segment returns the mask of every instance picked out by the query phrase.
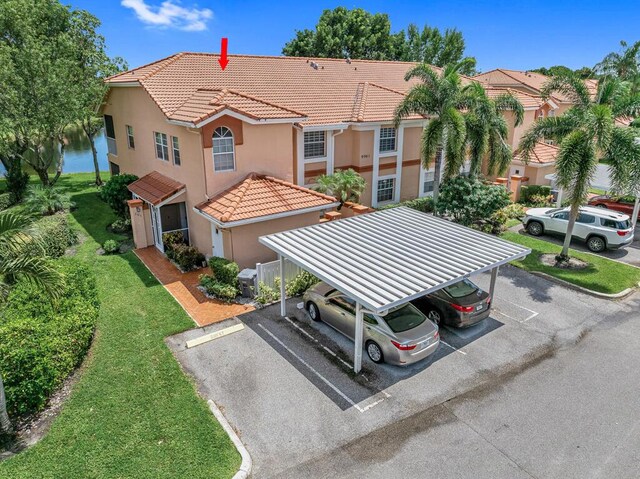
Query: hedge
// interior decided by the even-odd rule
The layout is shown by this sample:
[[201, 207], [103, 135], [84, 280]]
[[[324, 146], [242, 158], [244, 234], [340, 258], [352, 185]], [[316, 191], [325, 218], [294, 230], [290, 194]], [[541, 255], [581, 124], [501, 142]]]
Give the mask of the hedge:
[[432, 197], [426, 196], [424, 197], [416, 198], [414, 199], [392, 204], [386, 205], [380, 208], [381, 210], [394, 208], [404, 206], [423, 212], [428, 213], [432, 213], [434, 210], [434, 202]]
[[236, 287], [237, 287], [237, 279], [239, 272], [239, 267], [236, 263], [221, 257], [211, 257], [209, 260], [209, 265], [212, 271], [213, 276], [218, 282]]
[[239, 292], [237, 286], [220, 282], [210, 275], [200, 275], [200, 285], [205, 289], [208, 294], [212, 295], [221, 300], [229, 302], [235, 299]]
[[88, 267], [70, 259], [64, 259], [57, 263], [65, 278], [64, 290], [56, 306], [44, 300], [44, 294], [41, 289], [25, 281], [18, 283], [9, 295], [0, 323], [0, 370], [3, 376], [9, 413], [14, 417], [36, 412], [44, 408], [48, 398], [63, 382], [81, 362], [89, 348], [98, 314], [99, 305], [95, 279]]
[[550, 186], [538, 185], [525, 185], [521, 187], [520, 198], [519, 202], [524, 203], [529, 203], [532, 196], [543, 196], [547, 197], [551, 195], [551, 190]]
[[42, 218], [36, 222], [35, 229], [42, 242], [47, 257], [57, 258], [63, 256], [67, 248], [78, 242], [78, 236], [68, 223], [68, 219], [66, 214], [55, 214], [57, 215], [47, 216]]

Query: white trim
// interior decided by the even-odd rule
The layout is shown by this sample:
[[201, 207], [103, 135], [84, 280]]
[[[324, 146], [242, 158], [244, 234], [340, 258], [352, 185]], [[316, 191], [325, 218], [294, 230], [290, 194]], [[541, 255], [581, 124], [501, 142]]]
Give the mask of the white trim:
[[[211, 251], [213, 256], [220, 257], [225, 257], [223, 232], [224, 230], [213, 223], [210, 223], [211, 229], [212, 243], [212, 247]], [[204, 217], [208, 219], [207, 215], [203, 215]], [[219, 252], [221, 254], [215, 254]]]
[[301, 125], [300, 127], [305, 131], [309, 131], [330, 130], [339, 129], [343, 130], [349, 127], [349, 123], [339, 123], [335, 124], [317, 125], [307, 126]]
[[200, 215], [208, 219], [211, 223], [216, 225], [220, 228], [231, 228], [244, 225], [262, 222], [292, 216], [303, 214], [316, 211], [329, 210], [338, 206], [341, 203], [337, 201], [326, 205], [317, 206], [290, 211], [241, 220], [230, 222], [222, 222], [203, 212], [194, 207], [193, 210]]
[[136, 194], [132, 194], [133, 198], [135, 199], [139, 199], [151, 206], [154, 207], [158, 207], [158, 208], [165, 205], [169, 203], [181, 195], [186, 192], [186, 186], [185, 186], [175, 193], [169, 197], [159, 203], [155, 205], [147, 200]]
[[107, 82], [107, 83], [109, 87], [140, 87], [142, 86], [136, 79], [135, 81], [129, 82], [113, 82], [115, 83]]
[[[394, 119], [390, 119], [388, 120], [372, 122], [351, 122], [351, 128], [356, 131], [368, 131], [375, 130], [376, 127], [380, 127], [386, 125], [393, 124]], [[426, 126], [428, 119], [417, 119], [413, 120], [405, 120], [401, 121], [400, 125], [406, 127], [411, 127]]]
[[227, 108], [214, 115], [198, 123], [194, 123], [195, 127], [199, 128], [208, 124], [223, 116], [229, 116], [253, 125], [266, 124], [272, 124], [293, 123], [306, 120], [308, 118], [298, 116], [289, 118], [273, 119], [265, 119], [257, 120], [248, 116], [241, 114]]
[[394, 201], [400, 201], [401, 197], [401, 186], [402, 176], [403, 160], [404, 128], [406, 128], [402, 125], [397, 129], [396, 146], [396, 151], [397, 155], [396, 164], [396, 188]]
[[305, 178], [304, 157], [304, 129], [296, 129], [296, 134], [297, 166], [297, 184], [303, 187]]
[[[388, 175], [378, 176], [375, 186], [375, 195], [377, 206], [391, 204], [399, 202], [399, 190], [398, 185], [399, 181], [397, 171], [396, 174], [392, 174]], [[388, 180], [389, 179], [393, 179], [394, 183], [393, 198], [379, 203], [377, 202], [378, 192], [378, 181]]]
[[372, 184], [372, 193], [371, 204], [373, 208], [377, 208], [378, 204], [377, 197], [378, 186], [379, 172], [379, 164], [380, 154], [379, 150], [380, 132], [380, 125], [374, 127], [374, 134], [373, 157]]

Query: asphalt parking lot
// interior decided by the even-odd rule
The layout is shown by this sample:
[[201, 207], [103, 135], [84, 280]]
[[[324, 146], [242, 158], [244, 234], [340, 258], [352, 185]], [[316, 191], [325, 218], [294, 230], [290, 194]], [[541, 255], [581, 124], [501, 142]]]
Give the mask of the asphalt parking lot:
[[[441, 345], [437, 353], [423, 362], [405, 368], [372, 364], [364, 354], [362, 374], [356, 376], [351, 372], [353, 344], [322, 323], [312, 323], [300, 312], [294, 299], [288, 303], [288, 319], [280, 318], [278, 304], [222, 323], [189, 331], [166, 340], [187, 373], [193, 376], [201, 395], [216, 402], [239, 434], [254, 459], [254, 477], [297, 477], [291, 471], [375, 431], [404, 424], [449, 400], [473, 389], [491, 386], [553, 354], [557, 349], [580, 339], [605, 313], [614, 315], [623, 305], [578, 294], [511, 267], [503, 267], [498, 279], [493, 314], [482, 325], [462, 333], [443, 329]], [[186, 348], [186, 341], [240, 323], [242, 330], [192, 348]], [[516, 477], [507, 463], [497, 477]], [[486, 289], [489, 280], [488, 275], [481, 275], [473, 280]]]
[[[640, 222], [634, 232], [634, 241], [626, 247], [615, 250], [607, 250], [601, 253], [597, 253], [598, 255], [623, 262], [635, 266], [640, 267]], [[544, 235], [537, 238], [562, 246], [563, 242], [563, 238], [556, 236]], [[593, 254], [587, 248], [584, 242], [577, 240], [573, 240], [571, 244], [571, 248], [581, 251]], [[511, 228], [511, 231], [527, 234], [521, 224]]]

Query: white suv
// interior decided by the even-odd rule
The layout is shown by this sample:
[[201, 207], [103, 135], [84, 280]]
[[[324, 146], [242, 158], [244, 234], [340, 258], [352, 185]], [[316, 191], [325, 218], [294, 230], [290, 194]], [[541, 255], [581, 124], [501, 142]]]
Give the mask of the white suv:
[[[574, 226], [572, 237], [585, 241], [588, 248], [594, 252], [601, 252], [608, 248], [615, 249], [623, 247], [631, 243], [634, 237], [629, 216], [612, 210], [592, 207], [581, 207], [579, 215]], [[570, 212], [570, 208], [534, 208], [528, 210], [523, 220], [524, 225], [529, 234], [536, 236], [547, 234], [555, 234], [563, 236], [566, 234]]]

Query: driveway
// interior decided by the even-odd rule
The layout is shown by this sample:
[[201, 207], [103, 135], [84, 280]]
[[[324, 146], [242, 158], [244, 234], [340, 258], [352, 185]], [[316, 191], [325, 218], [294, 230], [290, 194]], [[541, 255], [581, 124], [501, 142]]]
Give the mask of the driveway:
[[[607, 250], [601, 253], [596, 254], [611, 259], [620, 261], [640, 268], [640, 223], [638, 223], [634, 232], [634, 241], [626, 247], [616, 250]], [[536, 238], [561, 246], [563, 243], [563, 238], [555, 236], [544, 235]], [[589, 251], [584, 242], [573, 240], [570, 247], [576, 250], [593, 254]], [[527, 234], [521, 224], [519, 224], [509, 229], [512, 231], [524, 234]]]
[[[440, 350], [429, 360], [407, 368], [373, 365], [365, 357], [363, 374], [355, 376], [350, 372], [353, 345], [325, 325], [308, 321], [292, 300], [288, 305], [288, 320], [279, 318], [277, 305], [242, 315], [235, 319], [168, 338], [167, 342], [186, 371], [193, 376], [201, 394], [219, 405], [248, 448], [254, 461], [254, 477], [325, 477], [339, 475], [340, 460], [354, 460], [342, 454], [355, 453], [358, 464], [375, 465], [391, 461], [425, 431], [436, 431], [430, 438], [430, 450], [408, 469], [416, 477], [416, 471], [429, 471], [431, 477], [463, 477], [462, 471], [485, 470], [474, 477], [527, 477], [516, 466], [478, 436], [463, 434], [467, 428], [442, 410], [447, 401], [469, 392], [497, 388], [508, 379], [550, 357], [561, 347], [574, 343], [605, 316], [621, 314], [626, 306], [622, 303], [609, 302], [573, 292], [512, 267], [503, 267], [498, 280], [493, 315], [482, 326], [462, 334], [443, 329]], [[233, 324], [243, 324], [243, 330], [191, 348], [184, 347], [187, 341]], [[467, 448], [475, 454], [458, 465], [461, 475], [431, 474], [442, 468], [443, 459], [452, 458]], [[485, 288], [488, 284], [488, 274], [473, 279]], [[322, 469], [328, 458], [336, 459], [335, 468]], [[366, 438], [373, 439], [364, 449], [357, 445]], [[362, 477], [355, 468], [352, 477]]]

